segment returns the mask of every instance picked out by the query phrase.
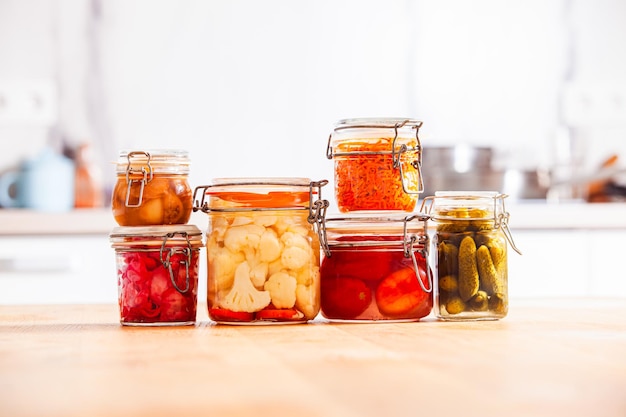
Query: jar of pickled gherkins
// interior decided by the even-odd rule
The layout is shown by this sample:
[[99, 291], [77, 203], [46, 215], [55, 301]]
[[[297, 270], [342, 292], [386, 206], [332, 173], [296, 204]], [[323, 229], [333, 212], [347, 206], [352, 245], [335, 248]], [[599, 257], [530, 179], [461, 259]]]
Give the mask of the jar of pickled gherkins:
[[118, 280], [118, 288], [120, 315], [120, 320], [123, 325], [136, 326], [178, 325], [192, 325], [196, 322], [199, 261], [199, 253], [203, 245], [201, 231], [194, 225], [115, 227], [109, 236], [115, 252]]
[[507, 243], [518, 252], [508, 228], [509, 213], [505, 210], [504, 201], [506, 195], [495, 192], [460, 192], [438, 191], [434, 196], [426, 197], [422, 205], [422, 211], [430, 212], [435, 228], [433, 247], [436, 248], [435, 299], [434, 312], [437, 317], [444, 320], [471, 320], [500, 319], [507, 315], [509, 303], [508, 296], [508, 276]]
[[410, 119], [386, 118], [360, 118], [340, 120], [336, 125], [328, 140], [326, 155], [328, 159], [334, 159], [334, 172], [335, 194], [339, 211], [343, 213], [364, 210], [390, 210], [413, 211], [419, 196], [423, 189], [421, 170], [421, 157], [422, 151], [418, 133], [423, 122]]
[[348, 215], [344, 217], [328, 217], [325, 222], [326, 238], [323, 242], [324, 252], [320, 271], [321, 291], [321, 314], [331, 321], [416, 321], [430, 314], [433, 305], [432, 288], [432, 273], [428, 262], [429, 238], [426, 232], [427, 216], [385, 212], [368, 212]]
[[117, 180], [113, 189], [112, 202], [113, 215], [117, 223], [121, 226], [137, 226], [186, 224], [190, 217], [193, 205], [191, 188], [188, 182], [189, 168], [190, 162], [187, 151], [179, 150], [151, 150], [147, 151], [124, 151], [120, 152], [116, 170]]
[[319, 296], [320, 226], [329, 203], [321, 198], [321, 191], [327, 180], [314, 181], [304, 178], [229, 178], [213, 180], [209, 185], [196, 187], [194, 194], [194, 211], [200, 210], [208, 214], [207, 243], [207, 302], [209, 318], [215, 322], [229, 324], [304, 323], [315, 318], [319, 311]]

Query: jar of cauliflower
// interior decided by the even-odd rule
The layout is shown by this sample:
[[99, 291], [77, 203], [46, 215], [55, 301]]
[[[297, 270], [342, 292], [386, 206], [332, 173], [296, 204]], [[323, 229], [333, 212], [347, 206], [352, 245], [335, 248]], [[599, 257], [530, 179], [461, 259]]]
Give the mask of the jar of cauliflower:
[[320, 256], [320, 228], [329, 202], [321, 199], [321, 189], [328, 181], [315, 182], [305, 178], [226, 178], [213, 180], [211, 184], [197, 187], [194, 192], [194, 211], [202, 211], [208, 214], [207, 242], [207, 301], [209, 318], [217, 323], [234, 324], [305, 323], [318, 315], [320, 304], [320, 280], [319, 276]]
[[433, 244], [436, 249], [436, 262], [434, 312], [439, 319], [448, 320], [490, 320], [504, 318], [508, 312], [508, 282], [507, 241], [519, 253], [513, 242], [508, 225], [509, 214], [504, 207], [505, 195], [494, 192], [447, 192], [437, 191], [434, 196], [426, 197], [421, 208], [432, 213], [432, 220], [436, 228]]

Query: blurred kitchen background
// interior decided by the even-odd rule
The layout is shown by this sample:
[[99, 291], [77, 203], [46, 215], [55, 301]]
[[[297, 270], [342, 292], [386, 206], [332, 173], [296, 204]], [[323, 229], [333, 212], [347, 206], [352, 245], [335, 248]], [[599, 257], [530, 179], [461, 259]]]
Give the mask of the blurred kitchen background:
[[[116, 302], [117, 294], [115, 261], [108, 237], [115, 224], [108, 202], [115, 177], [115, 162], [121, 149], [182, 148], [189, 151], [192, 162], [190, 183], [193, 188], [220, 176], [288, 176], [330, 180], [325, 196], [334, 210], [333, 163], [326, 158], [327, 139], [338, 119], [357, 117], [410, 117], [424, 121], [421, 134], [426, 195], [437, 189], [496, 189], [510, 194], [511, 230], [524, 256], [509, 255], [509, 290], [512, 298], [546, 296], [626, 296], [626, 280], [616, 262], [623, 257], [626, 138], [626, 2], [619, 0], [438, 0], [317, 0], [0, 0], [0, 207], [0, 303], [57, 303]], [[16, 171], [44, 173], [33, 187], [20, 188], [34, 210], [11, 208], [16, 198]], [[204, 213], [193, 213], [192, 222], [203, 228], [208, 224]], [[205, 282], [200, 280], [199, 294], [205, 293]]]
[[424, 149], [426, 188], [476, 187], [474, 180], [488, 188], [499, 187], [514, 197], [555, 201], [588, 198], [588, 181], [601, 178], [604, 192], [597, 200], [620, 200], [622, 163], [626, 153], [626, 3], [621, 0], [440, 1], [414, 0], [328, 0], [301, 2], [281, 0], [0, 0], [0, 172], [8, 172], [40, 154], [46, 145], [72, 158], [85, 151], [105, 196], [98, 204], [107, 204], [108, 192], [114, 180], [114, 163], [121, 148], [187, 148], [192, 160], [191, 187], [220, 176], [297, 176], [332, 179], [332, 162], [325, 158], [326, 139], [338, 118], [377, 116], [406, 116], [425, 121], [420, 136]]

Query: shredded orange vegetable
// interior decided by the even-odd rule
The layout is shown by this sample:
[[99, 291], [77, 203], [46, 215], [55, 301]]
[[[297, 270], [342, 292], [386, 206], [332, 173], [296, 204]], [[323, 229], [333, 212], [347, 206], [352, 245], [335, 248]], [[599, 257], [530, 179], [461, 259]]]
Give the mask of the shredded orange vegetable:
[[[344, 212], [363, 210], [394, 210], [413, 211], [419, 195], [406, 193], [403, 189], [402, 181], [404, 180], [407, 190], [417, 193], [419, 189], [419, 171], [411, 164], [418, 159], [418, 151], [412, 149], [401, 155], [402, 174], [405, 178], [401, 178], [400, 168], [393, 168], [393, 157], [391, 153], [394, 138], [382, 138], [375, 142], [363, 140], [341, 143], [335, 148], [336, 153], [348, 152], [349, 156], [335, 156], [335, 186], [337, 203], [339, 211]], [[379, 154], [365, 154], [361, 152], [386, 152]], [[405, 143], [411, 149], [417, 144]]]

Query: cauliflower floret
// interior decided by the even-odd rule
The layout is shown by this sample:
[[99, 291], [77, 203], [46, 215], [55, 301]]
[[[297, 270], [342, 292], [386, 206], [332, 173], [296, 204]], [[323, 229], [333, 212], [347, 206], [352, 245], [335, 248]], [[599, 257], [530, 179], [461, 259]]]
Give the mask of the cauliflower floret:
[[302, 312], [307, 320], [311, 320], [315, 318], [319, 311], [319, 293], [314, 285], [307, 286], [299, 284], [296, 289], [296, 301], [295, 305], [298, 310]]
[[267, 278], [268, 274], [268, 263], [262, 262], [251, 268], [250, 274], [250, 278], [253, 284], [257, 288], [263, 288]]
[[291, 232], [286, 232], [281, 235], [281, 240], [284, 244], [286, 246], [294, 247], [298, 247], [304, 249], [308, 251], [312, 251], [310, 243], [307, 238], [308, 234], [302, 235], [297, 233]]
[[293, 307], [296, 301], [296, 291], [297, 283], [296, 278], [284, 272], [277, 272], [269, 277], [263, 288], [270, 293], [272, 304], [277, 308], [289, 308]]
[[283, 251], [281, 257], [281, 261], [286, 268], [291, 269], [299, 269], [303, 267], [306, 263], [310, 261], [310, 256], [307, 250], [297, 247], [286, 247]]
[[283, 215], [279, 217], [278, 216], [277, 220], [273, 226], [279, 236], [283, 234], [292, 226], [298, 222], [299, 217]]
[[232, 226], [225, 232], [224, 241], [224, 246], [233, 252], [241, 251], [245, 253], [247, 258], [254, 257], [259, 245], [261, 236], [265, 230], [263, 227], [252, 224], [245, 224], [247, 225]]
[[302, 270], [296, 271], [298, 272], [296, 276], [297, 282], [302, 285], [308, 286], [314, 283], [319, 282], [319, 267], [315, 265], [311, 265], [307, 268], [303, 268]]
[[287, 228], [286, 232], [289, 232], [297, 234], [303, 236], [308, 236], [310, 230], [310, 226], [307, 224], [306, 226], [302, 224], [293, 224], [295, 225], [291, 225]]
[[229, 293], [220, 302], [221, 307], [234, 311], [241, 312], [256, 312], [261, 310], [271, 303], [270, 291], [259, 291], [255, 288], [250, 279], [250, 268], [247, 262], [245, 261], [238, 265], [235, 272], [233, 286]]
[[262, 262], [271, 262], [279, 258], [281, 255], [283, 244], [279, 240], [275, 232], [271, 229], [266, 229], [263, 233], [260, 238], [259, 245], [259, 260]]
[[263, 215], [259, 215], [254, 217], [254, 223], [263, 227], [269, 227], [273, 225], [277, 222], [277, 216]]
[[232, 219], [231, 227], [241, 226], [246, 225], [253, 223], [254, 218], [243, 216], [237, 216]]
[[221, 216], [219, 217], [212, 217], [210, 221], [211, 223], [209, 228], [211, 231], [211, 238], [216, 240], [214, 241], [219, 241], [223, 240], [225, 233], [229, 226], [228, 222], [226, 218]]
[[312, 261], [314, 254], [309, 241], [301, 235], [291, 232], [286, 232], [280, 237], [285, 246], [281, 255], [281, 260], [284, 266], [289, 269], [299, 269]]
[[282, 271], [286, 269], [282, 263], [280, 256], [278, 259], [274, 261], [269, 263], [268, 268], [268, 275], [270, 276], [274, 274], [275, 273]]
[[215, 287], [218, 290], [223, 290], [232, 287], [235, 273], [237, 266], [244, 261], [244, 257], [242, 253], [238, 252], [234, 253], [226, 248], [211, 248], [210, 261], [209, 266]]

